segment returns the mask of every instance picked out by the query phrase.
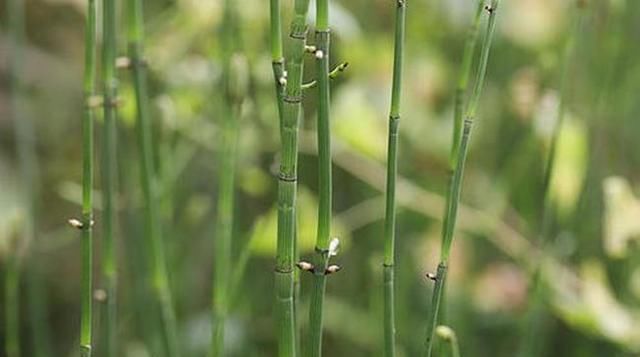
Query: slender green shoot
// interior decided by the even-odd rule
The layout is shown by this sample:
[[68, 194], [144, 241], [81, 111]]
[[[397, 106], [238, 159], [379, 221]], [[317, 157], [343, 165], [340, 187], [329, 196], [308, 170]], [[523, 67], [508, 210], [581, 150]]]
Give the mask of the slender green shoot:
[[104, 352], [106, 356], [113, 357], [117, 355], [116, 348], [117, 287], [117, 262], [114, 238], [115, 223], [114, 202], [114, 196], [116, 192], [117, 173], [116, 154], [116, 134], [118, 83], [115, 66], [117, 43], [116, 30], [116, 5], [115, 0], [103, 0], [103, 46], [102, 53], [103, 101], [105, 130], [104, 149], [105, 165], [104, 175], [105, 208], [105, 233], [103, 249], [102, 269], [107, 299], [106, 299], [103, 335]]
[[[306, 22], [309, 5], [309, 0], [295, 0], [294, 5], [294, 13], [291, 23], [285, 57], [286, 75], [275, 71], [277, 85], [284, 86], [284, 90], [277, 86], [278, 100], [282, 97], [282, 102], [278, 106], [280, 111], [281, 159], [278, 178], [278, 218], [276, 264], [275, 269], [276, 309], [278, 349], [278, 356], [283, 357], [296, 356], [297, 347], [295, 308], [295, 282], [294, 262], [296, 258], [296, 220], [295, 209], [296, 205], [297, 183], [298, 139], [299, 120], [301, 113], [303, 63], [308, 28]], [[278, 24], [279, 10], [276, 3], [272, 3], [272, 28]], [[278, 30], [271, 30], [272, 35], [271, 42], [278, 42], [277, 36]], [[279, 57], [278, 47], [277, 43], [271, 46], [277, 50], [272, 52], [273, 58]]]
[[330, 96], [329, 63], [330, 53], [329, 0], [316, 0], [316, 47], [315, 51], [318, 100], [317, 126], [319, 191], [318, 221], [313, 274], [313, 286], [309, 319], [310, 328], [308, 354], [313, 357], [320, 357], [322, 353], [323, 310], [329, 259], [331, 255], [330, 245], [332, 203], [332, 171], [330, 135]]
[[227, 0], [224, 4], [224, 18], [222, 36], [221, 40], [223, 57], [223, 86], [224, 90], [223, 113], [219, 122], [220, 131], [219, 150], [218, 189], [217, 230], [215, 238], [215, 250], [213, 291], [212, 296], [212, 336], [210, 354], [215, 357], [224, 356], [224, 335], [226, 318], [228, 313], [233, 285], [231, 264], [233, 229], [233, 217], [238, 130], [242, 104], [248, 88], [248, 67], [245, 57], [236, 52], [239, 42], [240, 20], [235, 1]]
[[454, 330], [447, 326], [439, 325], [436, 329], [436, 335], [443, 341], [448, 345], [451, 357], [460, 357], [460, 353], [458, 341], [457, 336]]
[[[580, 32], [583, 14], [584, 0], [576, 0], [572, 26], [564, 45], [560, 71], [559, 98], [556, 121], [552, 133], [549, 150], [546, 161], [543, 183], [542, 206], [540, 217], [541, 221], [538, 242], [544, 251], [549, 241], [552, 209], [549, 193], [553, 174], [555, 167], [555, 159], [560, 132], [565, 118], [567, 96], [568, 76], [576, 42], [576, 38]], [[527, 315], [525, 333], [520, 345], [519, 356], [528, 357], [539, 355], [539, 349], [543, 345], [540, 340], [544, 340], [542, 329], [545, 318], [543, 309], [544, 289], [544, 279], [542, 267], [542, 262], [534, 270], [531, 280], [531, 298], [530, 307]]]
[[391, 94], [391, 105], [389, 117], [387, 165], [386, 200], [384, 238], [383, 284], [384, 290], [384, 356], [389, 357], [395, 356], [395, 304], [394, 280], [396, 217], [396, 203], [395, 199], [397, 168], [397, 151], [399, 131], [403, 57], [404, 53], [405, 22], [406, 16], [406, 0], [396, 0], [395, 40], [393, 74], [393, 78]]
[[428, 274], [429, 278], [435, 281], [431, 308], [427, 326], [427, 334], [425, 343], [424, 356], [430, 357], [432, 352], [434, 334], [438, 321], [438, 314], [445, 286], [449, 259], [457, 215], [457, 211], [469, 141], [472, 127], [476, 114], [484, 83], [490, 50], [496, 23], [496, 15], [498, 11], [499, 0], [492, 0], [490, 4], [484, 7], [489, 16], [484, 41], [481, 51], [477, 70], [475, 83], [466, 108], [465, 119], [463, 124], [462, 133], [455, 163], [455, 167], [449, 185], [445, 210], [445, 217], [443, 221], [441, 255], [436, 274]]
[[161, 325], [161, 333], [166, 356], [179, 356], [179, 351], [175, 313], [170, 288], [164, 244], [159, 216], [159, 197], [157, 175], [154, 167], [153, 154], [152, 130], [149, 114], [149, 98], [147, 84], [147, 69], [144, 57], [143, 34], [143, 9], [141, 0], [133, 0], [128, 2], [128, 38], [129, 58], [132, 70], [135, 95], [138, 149], [140, 156], [140, 176], [143, 198], [145, 229], [145, 234], [150, 255], [151, 268], [149, 278], [160, 309]]
[[93, 263], [93, 209], [92, 205], [93, 175], [94, 136], [93, 131], [96, 102], [95, 98], [96, 84], [96, 34], [97, 30], [96, 21], [96, 5], [95, 0], [88, 0], [87, 17], [85, 31], [85, 57], [84, 80], [84, 93], [85, 103], [83, 123], [83, 149], [82, 220], [78, 226], [82, 231], [82, 263], [80, 349], [80, 355], [84, 357], [92, 356], [92, 313], [93, 291], [92, 275]]

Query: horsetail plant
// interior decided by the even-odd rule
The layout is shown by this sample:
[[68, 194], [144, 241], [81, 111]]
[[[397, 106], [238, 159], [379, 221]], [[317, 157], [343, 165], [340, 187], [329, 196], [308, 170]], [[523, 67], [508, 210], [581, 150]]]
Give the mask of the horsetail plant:
[[[95, 109], [100, 104], [96, 97], [96, 34], [97, 30], [96, 23], [96, 0], [88, 0], [87, 17], [85, 28], [84, 99], [85, 103], [83, 122], [83, 164], [82, 187], [82, 221], [70, 220], [71, 224], [82, 230], [82, 270], [80, 344], [80, 356], [89, 357], [92, 353], [92, 310], [93, 288], [92, 278], [93, 260], [93, 203], [92, 194], [93, 186], [94, 132], [93, 134]], [[108, 222], [106, 215], [109, 210], [105, 210], [105, 222]], [[107, 195], [105, 191], [105, 201], [107, 201]]]
[[490, 4], [484, 7], [489, 16], [477, 70], [475, 83], [466, 107], [465, 117], [460, 138], [454, 138], [453, 147], [456, 147], [455, 141], [460, 140], [455, 160], [455, 165], [448, 189], [442, 233], [442, 243], [439, 263], [435, 274], [431, 273], [426, 275], [431, 279], [436, 283], [433, 291], [431, 308], [427, 325], [427, 331], [425, 343], [424, 356], [430, 357], [431, 355], [435, 330], [438, 323], [438, 312], [443, 295], [450, 254], [457, 215], [457, 211], [470, 135], [483, 87], [492, 39], [495, 28], [499, 0], [492, 0]]
[[128, 15], [128, 50], [129, 62], [132, 72], [135, 96], [137, 140], [140, 157], [140, 176], [143, 198], [146, 243], [149, 248], [151, 266], [149, 280], [152, 285], [160, 311], [162, 341], [164, 346], [165, 354], [170, 357], [179, 355], [176, 320], [169, 283], [164, 245], [158, 211], [159, 199], [157, 177], [153, 162], [152, 132], [148, 104], [149, 98], [147, 86], [147, 71], [146, 62], [143, 56], [143, 8], [141, 0], [130, 0], [127, 7]]
[[[278, 85], [285, 88], [276, 87], [277, 93], [282, 92], [282, 102], [278, 105], [280, 110], [281, 158], [278, 179], [278, 220], [275, 277], [278, 351], [278, 356], [283, 357], [296, 356], [296, 340], [295, 295], [294, 282], [295, 278], [294, 261], [296, 257], [295, 246], [296, 217], [295, 213], [296, 201], [297, 179], [298, 139], [299, 118], [301, 113], [302, 91], [303, 60], [305, 53], [307, 30], [306, 18], [310, 0], [295, 0], [294, 7], [294, 15], [291, 23], [285, 61], [286, 72], [282, 73], [274, 69], [275, 76], [282, 75], [276, 79]], [[274, 0], [271, 4], [272, 24], [271, 39], [274, 58], [280, 57], [277, 40], [279, 30], [273, 29], [279, 22], [279, 15], [278, 2]]]
[[214, 357], [224, 356], [224, 338], [225, 324], [230, 302], [232, 285], [231, 276], [231, 264], [233, 229], [233, 218], [236, 162], [239, 122], [241, 115], [241, 109], [248, 85], [248, 68], [245, 57], [236, 52], [239, 34], [239, 16], [235, 1], [227, 0], [224, 3], [224, 20], [222, 28], [222, 42], [223, 79], [224, 97], [222, 114], [219, 125], [220, 129], [219, 152], [218, 160], [220, 164], [218, 186], [217, 231], [215, 239], [215, 252], [214, 275], [212, 298], [212, 336], [210, 354]]
[[8, 3], [10, 53], [9, 63], [10, 69], [11, 113], [14, 123], [17, 156], [20, 173], [20, 178], [23, 182], [23, 186], [19, 196], [19, 202], [23, 210], [24, 220], [20, 227], [20, 236], [11, 241], [11, 248], [7, 262], [4, 280], [5, 306], [4, 311], [6, 337], [4, 351], [8, 357], [17, 357], [21, 356], [20, 343], [20, 296], [21, 262], [27, 245], [34, 235], [33, 208], [33, 199], [31, 190], [34, 177], [33, 174], [35, 155], [33, 151], [33, 130], [31, 121], [23, 116], [23, 95], [24, 91], [22, 79], [23, 72], [24, 20], [24, 2], [11, 0]]
[[315, 54], [318, 97], [317, 127], [319, 200], [317, 230], [314, 265], [310, 271], [313, 273], [313, 286], [309, 319], [310, 328], [308, 354], [313, 357], [320, 357], [322, 349], [323, 311], [327, 275], [338, 270], [338, 266], [329, 267], [329, 259], [337, 251], [337, 239], [330, 240], [332, 205], [332, 183], [330, 131], [330, 116], [329, 55], [330, 43], [329, 12], [329, 0], [316, 0]]
[[115, 0], [103, 0], [103, 38], [102, 61], [103, 88], [104, 132], [104, 164], [103, 183], [105, 195], [105, 217], [104, 226], [105, 232], [103, 248], [102, 271], [107, 299], [106, 299], [103, 335], [103, 341], [105, 355], [111, 357], [116, 356], [116, 332], [117, 306], [117, 262], [114, 239], [115, 229], [114, 198], [116, 191], [117, 174], [116, 155], [116, 130], [118, 91], [118, 80], [116, 76], [115, 61], [117, 44], [116, 31], [116, 7]]
[[397, 167], [397, 152], [400, 116], [400, 107], [404, 45], [406, 9], [406, 0], [397, 0], [396, 5], [394, 61], [393, 68], [393, 75], [389, 121], [387, 162], [386, 201], [384, 233], [384, 253], [383, 270], [384, 302], [384, 356], [389, 357], [395, 356], [395, 336], [394, 279], [396, 215], [396, 204], [395, 200]]
[[[543, 252], [546, 250], [546, 246], [549, 242], [550, 228], [552, 217], [553, 207], [551, 207], [550, 187], [555, 167], [555, 160], [560, 134], [565, 117], [568, 81], [568, 75], [577, 37], [579, 33], [583, 14], [584, 0], [576, 0], [572, 26], [564, 45], [560, 72], [559, 95], [559, 101], [556, 116], [556, 121], [552, 131], [549, 150], [546, 160], [544, 171], [542, 199], [542, 206], [540, 216], [541, 223], [538, 238], [538, 242]], [[540, 355], [536, 347], [541, 346], [543, 311], [544, 280], [542, 262], [534, 268], [531, 280], [531, 292], [532, 298], [526, 320], [526, 331], [520, 346], [519, 356], [526, 357]]]

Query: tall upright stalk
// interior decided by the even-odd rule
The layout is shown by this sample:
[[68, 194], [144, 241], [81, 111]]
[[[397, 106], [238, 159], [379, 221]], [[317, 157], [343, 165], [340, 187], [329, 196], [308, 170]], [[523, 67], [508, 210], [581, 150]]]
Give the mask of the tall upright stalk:
[[457, 151], [453, 173], [448, 188], [442, 232], [442, 242], [440, 258], [436, 274], [432, 277], [435, 282], [432, 298], [432, 302], [427, 327], [424, 356], [431, 357], [435, 329], [438, 322], [438, 313], [444, 290], [449, 259], [457, 215], [457, 211], [464, 172], [464, 168], [472, 126], [475, 119], [480, 97], [482, 92], [491, 45], [496, 22], [496, 15], [498, 10], [499, 0], [493, 0], [485, 8], [489, 15], [484, 41], [480, 55], [476, 76], [476, 80], [467, 105], [460, 141]]
[[[550, 238], [551, 215], [553, 211], [549, 193], [555, 165], [555, 159], [560, 132], [565, 118], [569, 69], [574, 51], [576, 38], [579, 33], [583, 14], [584, 0], [576, 0], [571, 29], [564, 45], [560, 70], [559, 99], [555, 125], [553, 129], [545, 166], [543, 186], [540, 230], [538, 237], [538, 242], [542, 250], [545, 251]], [[544, 290], [544, 279], [542, 261], [534, 269], [531, 280], [531, 294], [532, 298], [526, 320], [526, 331], [522, 339], [518, 356], [527, 357], [539, 355], [539, 348], [543, 346], [544, 334], [542, 330], [545, 312], [543, 308]]]
[[92, 280], [93, 258], [93, 207], [92, 192], [93, 188], [94, 122], [94, 98], [96, 90], [96, 5], [95, 0], [88, 0], [87, 17], [85, 31], [84, 97], [85, 101], [83, 124], [83, 162], [82, 197], [82, 220], [81, 224], [82, 234], [82, 279], [81, 298], [80, 355], [84, 357], [92, 356], [92, 310], [93, 288]]
[[224, 99], [222, 106], [222, 114], [219, 119], [220, 136], [218, 154], [219, 169], [218, 188], [217, 223], [215, 241], [215, 255], [213, 276], [212, 309], [212, 336], [210, 354], [215, 357], [224, 356], [224, 335], [226, 319], [230, 303], [232, 285], [231, 276], [231, 264], [233, 229], [233, 218], [237, 146], [239, 122], [241, 114], [241, 109], [248, 83], [248, 70], [245, 58], [241, 55], [235, 52], [238, 47], [239, 39], [239, 24], [240, 20], [235, 1], [227, 0], [224, 3], [224, 18], [221, 35], [222, 51]]
[[[298, 141], [299, 118], [301, 113], [303, 62], [308, 28], [306, 22], [309, 0], [294, 0], [294, 15], [291, 22], [285, 60], [286, 80], [283, 75], [275, 80], [281, 85], [285, 82], [280, 115], [281, 153], [281, 160], [278, 178], [278, 218], [276, 264], [275, 269], [276, 309], [277, 322], [278, 356], [283, 357], [296, 356], [296, 327], [294, 289], [295, 272], [294, 272], [296, 229], [296, 218], [295, 211], [296, 203], [297, 181]], [[274, 14], [277, 3], [272, 3], [272, 14]], [[272, 54], [278, 55], [277, 44]], [[272, 30], [272, 42], [274, 41], [275, 31]]]
[[383, 264], [384, 304], [384, 356], [389, 357], [395, 356], [395, 334], [394, 279], [396, 215], [396, 204], [395, 200], [397, 167], [397, 151], [400, 117], [400, 107], [404, 42], [406, 10], [406, 0], [396, 0], [395, 38], [393, 76], [389, 122], [387, 164], [386, 199], [384, 238], [384, 260]]
[[128, 49], [133, 78], [135, 95], [138, 149], [140, 157], [140, 176], [143, 199], [146, 243], [149, 250], [151, 266], [149, 279], [160, 309], [161, 327], [161, 332], [165, 353], [168, 357], [179, 356], [175, 313], [170, 289], [164, 245], [159, 217], [159, 201], [157, 176], [153, 161], [152, 132], [148, 106], [147, 69], [143, 54], [143, 8], [141, 0], [130, 0], [128, 4]]
[[116, 192], [117, 173], [116, 156], [116, 133], [118, 81], [116, 77], [115, 62], [117, 45], [116, 28], [116, 7], [115, 0], [103, 0], [103, 44], [102, 55], [103, 99], [105, 129], [104, 134], [104, 164], [103, 183], [105, 195], [105, 220], [104, 224], [105, 234], [103, 247], [104, 251], [101, 268], [107, 295], [103, 333], [105, 350], [105, 355], [111, 357], [116, 356], [116, 328], [117, 306], [117, 262], [114, 239], [115, 218], [114, 213], [114, 196]]
[[331, 229], [332, 199], [332, 186], [330, 130], [330, 112], [329, 61], [330, 55], [329, 0], [316, 0], [316, 49], [315, 53], [318, 96], [317, 131], [318, 153], [318, 172], [319, 194], [318, 221], [313, 274], [313, 286], [309, 319], [310, 328], [309, 339], [309, 355], [313, 357], [320, 357], [322, 349], [323, 311], [326, 285], [327, 269], [330, 256], [329, 246]]

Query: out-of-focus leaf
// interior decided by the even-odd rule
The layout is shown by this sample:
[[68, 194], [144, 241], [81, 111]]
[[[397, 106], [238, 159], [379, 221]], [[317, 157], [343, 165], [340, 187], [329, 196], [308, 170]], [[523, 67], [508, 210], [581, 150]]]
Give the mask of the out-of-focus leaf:
[[333, 128], [333, 132], [351, 147], [357, 151], [375, 159], [380, 160], [384, 159], [386, 154], [387, 138], [386, 126], [382, 118], [387, 118], [383, 114], [377, 113], [369, 106], [365, 97], [366, 90], [357, 86], [352, 85], [341, 88], [339, 95], [334, 99]]
[[572, 118], [567, 117], [560, 130], [555, 157], [555, 161], [550, 185], [549, 192], [558, 209], [560, 214], [569, 214], [574, 208], [582, 188], [586, 172], [586, 168], [588, 153], [588, 142], [586, 128], [582, 123]]
[[635, 196], [627, 180], [621, 177], [607, 177], [603, 182], [604, 200], [605, 207], [604, 218], [604, 247], [607, 254], [612, 257], [620, 258], [627, 255], [627, 246], [630, 241], [640, 239], [640, 201]]
[[624, 346], [636, 352], [640, 351], [640, 311], [624, 305], [617, 301], [606, 281], [606, 274], [603, 265], [595, 260], [583, 264], [580, 274], [580, 286], [575, 286], [567, 282], [559, 275], [549, 275], [550, 281], [556, 291], [554, 298], [554, 305], [564, 319], [575, 328], [597, 335]]
[[[301, 186], [299, 186], [297, 197], [297, 222], [298, 248], [301, 254], [311, 252], [314, 248], [316, 240], [317, 216], [317, 198], [308, 190]], [[273, 256], [276, 251], [277, 223], [277, 208], [275, 206], [264, 215], [258, 218], [254, 226], [250, 246], [254, 253], [269, 256]], [[343, 252], [348, 246], [349, 238], [343, 224], [338, 220], [334, 218], [332, 222], [332, 235], [340, 238], [341, 246]]]

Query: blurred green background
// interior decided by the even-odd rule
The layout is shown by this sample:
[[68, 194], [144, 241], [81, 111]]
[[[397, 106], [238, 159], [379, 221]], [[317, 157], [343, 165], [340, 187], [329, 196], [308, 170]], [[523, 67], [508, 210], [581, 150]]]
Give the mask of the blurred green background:
[[[535, 243], [540, 230], [544, 167], [559, 100], [560, 64], [573, 10], [571, 0], [506, 0], [502, 2], [486, 83], [470, 149], [448, 287], [446, 322], [457, 331], [463, 356], [514, 356], [528, 331], [529, 285], [533, 268], [542, 261], [548, 286], [544, 291], [544, 317], [536, 334], [540, 356], [640, 356], [640, 141], [640, 45], [640, 4], [635, 0], [589, 0], [568, 70], [567, 115], [561, 129], [551, 193], [554, 208], [548, 246], [541, 255]], [[79, 325], [80, 235], [65, 224], [80, 212], [82, 83], [85, 2], [81, 0], [26, 0], [25, 116], [35, 124], [38, 165], [37, 185], [24, 187], [18, 173], [10, 101], [6, 1], [2, 0], [0, 44], [0, 280], [4, 283], [9, 259], [19, 256], [21, 269], [21, 343], [25, 357], [33, 353], [30, 317], [37, 305], [47, 317], [37, 323], [46, 330], [52, 356], [75, 356]], [[184, 355], [203, 356], [209, 344], [211, 274], [215, 220], [217, 127], [222, 97], [220, 43], [222, 0], [150, 0], [144, 2], [154, 128], [159, 147], [155, 155], [162, 187], [161, 210]], [[387, 124], [393, 50], [394, 0], [337, 0], [332, 2], [332, 62], [350, 62], [348, 70], [332, 83], [332, 127], [334, 155], [334, 232], [344, 244], [336, 261], [345, 269], [328, 280], [325, 315], [325, 356], [361, 356], [382, 355], [382, 231]], [[475, 5], [473, 0], [409, 0], [399, 163], [397, 265], [397, 320], [399, 352], [403, 357], [420, 355], [433, 284], [423, 276], [437, 265], [452, 122], [453, 95], [466, 32]], [[234, 231], [234, 262], [247, 246], [251, 253], [228, 321], [227, 342], [228, 356], [274, 356], [276, 349], [273, 314], [273, 277], [279, 136], [269, 51], [267, 0], [239, 1], [242, 45], [250, 65], [250, 93], [242, 108]], [[150, 312], [142, 229], [132, 86], [128, 73], [121, 73], [122, 106], [118, 123], [119, 194], [118, 198], [119, 300], [119, 338], [123, 356], [150, 356], [153, 342], [143, 326]], [[305, 113], [301, 128], [299, 238], [303, 257], [310, 255], [315, 237], [316, 208], [315, 90], [305, 94]], [[25, 214], [18, 203], [21, 188], [36, 194], [36, 239], [21, 242]], [[310, 281], [303, 274], [300, 319], [305, 332]], [[100, 256], [100, 199], [96, 203], [96, 264]], [[292, 1], [283, 1], [284, 24], [289, 23]], [[0, 345], [5, 339], [4, 293]], [[306, 65], [305, 78], [314, 78], [314, 66]], [[119, 53], [125, 53], [124, 34], [121, 30]]]

